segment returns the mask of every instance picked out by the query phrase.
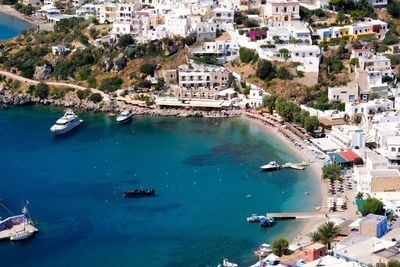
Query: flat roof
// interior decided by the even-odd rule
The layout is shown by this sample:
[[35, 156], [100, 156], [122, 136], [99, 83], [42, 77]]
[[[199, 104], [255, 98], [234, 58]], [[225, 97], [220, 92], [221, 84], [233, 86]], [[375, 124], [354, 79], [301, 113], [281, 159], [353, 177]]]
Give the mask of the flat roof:
[[324, 151], [334, 151], [340, 149], [341, 149], [341, 147], [333, 141], [331, 139], [324, 137], [326, 138], [319, 138], [311, 139], [309, 140], [319, 148]]

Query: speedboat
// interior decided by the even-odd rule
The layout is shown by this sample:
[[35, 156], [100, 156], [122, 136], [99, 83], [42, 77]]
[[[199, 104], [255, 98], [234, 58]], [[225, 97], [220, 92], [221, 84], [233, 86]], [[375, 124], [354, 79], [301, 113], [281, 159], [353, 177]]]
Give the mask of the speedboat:
[[18, 241], [26, 239], [32, 236], [35, 232], [36, 231], [32, 230], [24, 229], [24, 230], [20, 232], [16, 232], [16, 233], [10, 236], [10, 240], [13, 241]]
[[271, 245], [265, 243], [261, 245], [255, 252], [256, 255], [260, 257], [265, 257], [269, 254], [273, 252], [272, 251]]
[[279, 164], [278, 164], [274, 161], [272, 161], [267, 164], [260, 167], [262, 171], [272, 171], [279, 170], [281, 168]]
[[117, 122], [122, 124], [125, 123], [129, 122], [132, 118], [133, 114], [129, 111], [123, 111], [116, 119]]
[[136, 189], [134, 190], [125, 192], [124, 195], [124, 197], [139, 197], [150, 196], [154, 196], [155, 194], [155, 190], [153, 189]]
[[260, 222], [261, 219], [266, 217], [264, 216], [260, 216], [256, 214], [251, 214], [253, 215], [249, 217], [248, 216], [246, 220], [249, 222]]
[[63, 117], [59, 118], [56, 122], [50, 129], [50, 131], [57, 135], [65, 133], [71, 130], [77, 126], [82, 122], [76, 114], [71, 110], [67, 110], [64, 115]]
[[269, 227], [273, 226], [274, 222], [274, 218], [265, 217], [260, 219], [260, 223], [262, 227]]
[[229, 262], [228, 259], [224, 259], [222, 263], [220, 265], [219, 263], [217, 267], [237, 267], [238, 265], [234, 263]]

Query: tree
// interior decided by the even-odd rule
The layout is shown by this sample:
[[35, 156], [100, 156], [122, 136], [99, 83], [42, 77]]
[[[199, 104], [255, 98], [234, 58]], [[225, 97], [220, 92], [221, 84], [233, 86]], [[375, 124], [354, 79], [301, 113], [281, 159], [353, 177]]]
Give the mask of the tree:
[[274, 78], [275, 74], [275, 70], [271, 62], [267, 60], [263, 59], [262, 59], [258, 61], [258, 63], [256, 73], [257, 77], [258, 77], [263, 80], [265, 79], [270, 80], [271, 80]]
[[320, 235], [319, 235], [318, 231], [313, 231], [315, 232], [311, 232], [308, 234], [308, 238], [309, 237], [311, 242], [319, 242], [321, 239]]
[[357, 66], [359, 66], [359, 59], [357, 58], [352, 58], [350, 61], [350, 65]]
[[363, 215], [364, 216], [371, 214], [383, 215], [384, 214], [384, 210], [383, 206], [384, 206], [383, 202], [375, 198], [372, 198], [370, 197], [364, 201], [361, 205], [360, 208]]
[[284, 67], [280, 67], [277, 72], [276, 74], [277, 78], [284, 80], [288, 80], [292, 78], [287, 68]]
[[124, 48], [132, 44], [134, 44], [134, 40], [132, 36], [133, 35], [127, 34], [122, 35], [119, 39], [118, 44], [119, 47]]
[[49, 93], [49, 86], [46, 84], [42, 82], [40, 82], [40, 83], [36, 85], [34, 93], [35, 96], [40, 98], [41, 99], [47, 98], [47, 97]]
[[121, 85], [122, 85], [123, 81], [121, 78], [117, 77], [113, 77], [111, 78], [107, 78], [102, 81], [99, 88], [104, 91], [111, 92], [113, 92], [119, 89], [120, 89]]
[[248, 63], [252, 60], [255, 53], [253, 50], [244, 47], [240, 47], [239, 52], [240, 60], [244, 63]]
[[334, 222], [330, 221], [329, 221], [318, 227], [317, 232], [319, 236], [321, 242], [327, 245], [328, 249], [331, 249], [331, 244], [335, 237], [336, 238], [340, 233], [340, 229], [336, 226]]
[[340, 11], [337, 15], [337, 22], [338, 20], [339, 24], [343, 24], [341, 23], [346, 20], [346, 17], [344, 12], [342, 11]]
[[263, 97], [263, 106], [268, 108], [269, 111], [272, 115], [272, 113], [275, 108], [276, 101], [278, 97], [278, 96], [274, 94], [272, 95], [268, 95]]
[[387, 6], [387, 11], [392, 17], [397, 18], [400, 16], [400, 6], [398, 2], [396, 1], [390, 1]]
[[276, 238], [272, 243], [272, 251], [275, 255], [279, 256], [279, 257], [283, 255], [287, 255], [288, 253], [288, 248], [289, 246], [288, 241], [282, 238]]
[[335, 164], [329, 164], [331, 165], [327, 165], [323, 166], [322, 171], [323, 172], [322, 179], [325, 180], [329, 180], [332, 182], [336, 180], [341, 180], [341, 173], [342, 169], [339, 165]]
[[89, 100], [95, 103], [97, 103], [101, 102], [103, 98], [102, 98], [101, 94], [97, 93], [94, 93], [90, 95]]
[[90, 94], [90, 90], [86, 89], [84, 90], [77, 90], [76, 93], [77, 97], [81, 100], [87, 98], [87, 96]]
[[304, 123], [304, 127], [306, 131], [310, 133], [317, 129], [319, 125], [319, 121], [317, 117], [315, 116], [309, 116], [305, 118]]
[[149, 63], [146, 63], [142, 65], [141, 64], [140, 71], [143, 73], [147, 75], [151, 75], [152, 76], [154, 75], [155, 67], [153, 64]]

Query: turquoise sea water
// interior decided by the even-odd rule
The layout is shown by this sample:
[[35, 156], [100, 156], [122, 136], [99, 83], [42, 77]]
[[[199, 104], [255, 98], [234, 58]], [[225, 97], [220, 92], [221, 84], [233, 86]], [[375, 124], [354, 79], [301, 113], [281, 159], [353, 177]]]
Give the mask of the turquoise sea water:
[[32, 27], [32, 24], [29, 23], [18, 19], [3, 12], [0, 12], [0, 40], [5, 40], [14, 37], [18, 35], [24, 30], [28, 29]]
[[[261, 173], [257, 167], [271, 159], [280, 162], [297, 160], [272, 136], [268, 136], [257, 126], [238, 119], [162, 118], [137, 117], [130, 125], [119, 125], [105, 115], [79, 114], [85, 122], [78, 129], [64, 136], [53, 137], [48, 128], [62, 115], [62, 110], [43, 107], [24, 107], [0, 110], [0, 194], [8, 208], [18, 213], [22, 199], [28, 199], [30, 212], [40, 231], [33, 239], [20, 243], [0, 242], [0, 266], [214, 266], [225, 257], [243, 266], [256, 261], [253, 251], [263, 242], [268, 242], [280, 235], [295, 235], [298, 224], [290, 221], [280, 221], [272, 228], [262, 228], [257, 224], [250, 224], [244, 219], [253, 213], [310, 210], [313, 203], [319, 199], [318, 186], [308, 171], [283, 170], [273, 173]], [[139, 187], [156, 189], [156, 198], [123, 199], [123, 191]], [[304, 191], [309, 191], [311, 196], [304, 196]], [[0, 216], [8, 215], [1, 209]], [[245, 198], [250, 193], [254, 198]]]

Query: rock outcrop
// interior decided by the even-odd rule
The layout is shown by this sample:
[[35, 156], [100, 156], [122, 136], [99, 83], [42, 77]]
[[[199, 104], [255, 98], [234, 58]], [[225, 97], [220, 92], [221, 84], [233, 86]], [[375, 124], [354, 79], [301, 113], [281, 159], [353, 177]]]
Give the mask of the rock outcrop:
[[100, 69], [105, 72], [109, 72], [113, 69], [114, 65], [113, 59], [112, 61], [110, 58], [103, 58], [100, 63]]
[[49, 79], [54, 70], [53, 66], [49, 64], [46, 64], [42, 66], [36, 66], [34, 75], [34, 79], [39, 80], [45, 80]]
[[113, 64], [114, 62], [114, 67], [113, 69], [118, 72], [119, 71], [125, 68], [127, 63], [127, 60], [124, 54], [122, 53], [120, 53], [118, 57], [115, 60], [114, 58]]

